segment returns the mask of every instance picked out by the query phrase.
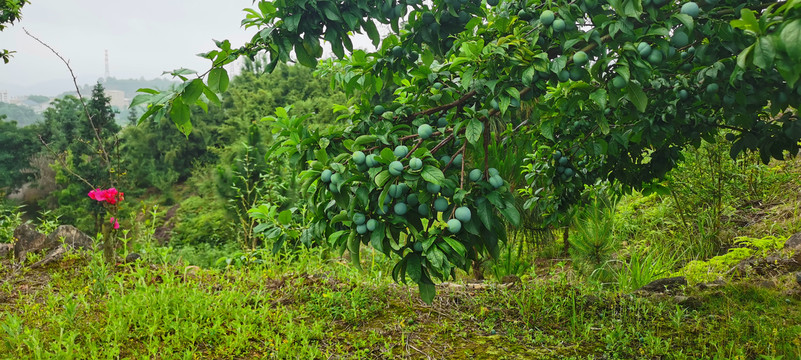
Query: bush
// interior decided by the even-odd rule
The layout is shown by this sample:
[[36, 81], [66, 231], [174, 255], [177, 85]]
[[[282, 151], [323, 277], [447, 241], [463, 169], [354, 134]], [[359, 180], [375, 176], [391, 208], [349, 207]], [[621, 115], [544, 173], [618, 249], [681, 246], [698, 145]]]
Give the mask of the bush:
[[20, 211], [21, 207], [8, 204], [0, 201], [0, 243], [14, 243], [13, 234], [15, 229], [23, 223], [22, 216]]
[[192, 196], [182, 201], [179, 209], [176, 213], [176, 224], [171, 239], [179, 245], [191, 245], [208, 244], [214, 246], [219, 246], [227, 243], [233, 240], [232, 236], [236, 231], [230, 218], [227, 214], [225, 207], [213, 198], [209, 199], [198, 196]]

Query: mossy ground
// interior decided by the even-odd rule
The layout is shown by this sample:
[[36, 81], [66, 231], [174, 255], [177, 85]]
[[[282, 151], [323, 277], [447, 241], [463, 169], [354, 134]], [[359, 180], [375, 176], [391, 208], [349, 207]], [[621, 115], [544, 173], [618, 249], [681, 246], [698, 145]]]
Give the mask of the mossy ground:
[[685, 295], [698, 299], [690, 305], [678, 305], [672, 296], [643, 297], [604, 291], [584, 284], [565, 266], [552, 266], [507, 288], [489, 284], [481, 289], [442, 286], [432, 305], [421, 302], [415, 288], [389, 283], [366, 262], [364, 273], [337, 261], [312, 260], [259, 267], [225, 271], [142, 264], [105, 267], [98, 257], [73, 255], [44, 269], [14, 268], [6, 261], [0, 269], [0, 359], [92, 358], [225, 359], [277, 358], [284, 359], [380, 359], [384, 358], [441, 359], [702, 359], [801, 358], [801, 299], [799, 287], [789, 275], [776, 279], [776, 289], [757, 287], [745, 281], [707, 290], [685, 289]]

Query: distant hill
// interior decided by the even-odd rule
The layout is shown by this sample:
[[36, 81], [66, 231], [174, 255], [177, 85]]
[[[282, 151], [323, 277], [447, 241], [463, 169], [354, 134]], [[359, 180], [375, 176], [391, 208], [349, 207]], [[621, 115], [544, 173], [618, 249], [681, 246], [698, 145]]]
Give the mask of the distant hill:
[[0, 102], [0, 115], [6, 115], [7, 117], [6, 121], [16, 121], [19, 127], [23, 127], [34, 123], [43, 119], [41, 114], [36, 114], [31, 108], [23, 106]]
[[[167, 89], [174, 84], [178, 83], [168, 79], [162, 79], [158, 78], [147, 80], [143, 78], [137, 79], [118, 79], [111, 77], [105, 80], [99, 78], [99, 80], [107, 90], [116, 90], [123, 91], [126, 97], [131, 99], [137, 94], [136, 91], [141, 88]], [[90, 96], [92, 89], [96, 83], [86, 84], [82, 86], [81, 91], [84, 96]], [[58, 97], [69, 94], [75, 95], [74, 91], [70, 90], [58, 96]]]

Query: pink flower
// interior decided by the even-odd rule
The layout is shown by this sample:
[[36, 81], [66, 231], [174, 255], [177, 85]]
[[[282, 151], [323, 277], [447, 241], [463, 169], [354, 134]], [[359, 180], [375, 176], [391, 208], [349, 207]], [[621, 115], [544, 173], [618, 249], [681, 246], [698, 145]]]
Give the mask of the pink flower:
[[118, 221], [113, 217], [110, 218], [110, 223], [113, 224], [113, 229], [116, 230], [120, 228]]
[[118, 201], [122, 201], [124, 198], [124, 193], [120, 192], [115, 188], [110, 188], [106, 190], [96, 189], [92, 190], [87, 194], [92, 199], [101, 202], [107, 202], [112, 205], [115, 205]]

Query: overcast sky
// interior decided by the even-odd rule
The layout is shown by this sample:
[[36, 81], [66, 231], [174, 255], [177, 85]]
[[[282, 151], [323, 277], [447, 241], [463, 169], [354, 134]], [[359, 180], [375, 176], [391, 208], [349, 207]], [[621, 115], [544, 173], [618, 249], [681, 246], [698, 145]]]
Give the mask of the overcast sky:
[[110, 75], [117, 78], [159, 77], [163, 71], [184, 67], [196, 70], [206, 70], [210, 61], [195, 56], [195, 54], [215, 49], [212, 39], [229, 39], [235, 47], [247, 41], [255, 30], [246, 31], [238, 25], [244, 16], [243, 8], [252, 6], [251, 0], [139, 0], [133, 1], [105, 0], [32, 0], [23, 8], [22, 21], [0, 33], [0, 47], [17, 51], [9, 64], [0, 64], [0, 89], [15, 93], [14, 88], [28, 88], [36, 84], [57, 82], [61, 84], [69, 79], [67, 69], [54, 55], [23, 32], [23, 27], [53, 47], [69, 60], [81, 84], [93, 83], [104, 74], [104, 51], [109, 50]]

